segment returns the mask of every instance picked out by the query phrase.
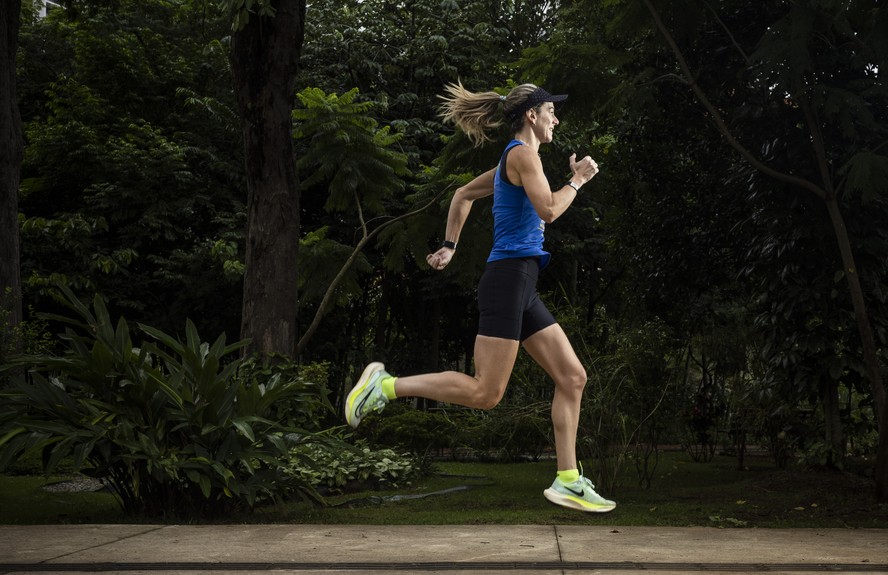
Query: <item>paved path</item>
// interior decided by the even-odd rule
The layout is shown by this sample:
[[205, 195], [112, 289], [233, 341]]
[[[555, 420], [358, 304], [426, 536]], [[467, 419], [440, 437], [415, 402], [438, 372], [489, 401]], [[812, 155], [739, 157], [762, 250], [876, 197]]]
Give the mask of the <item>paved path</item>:
[[249, 525], [190, 526], [176, 525], [55, 525], [51, 526], [0, 526], [0, 574], [97, 572], [133, 575], [187, 574], [216, 575], [272, 572], [283, 575], [385, 573], [398, 575], [442, 573], [517, 574], [574, 574], [667, 575], [699, 572], [726, 574], [755, 573], [787, 574], [834, 573], [851, 574], [888, 573], [888, 529], [743, 529], [568, 526], [407, 526]]

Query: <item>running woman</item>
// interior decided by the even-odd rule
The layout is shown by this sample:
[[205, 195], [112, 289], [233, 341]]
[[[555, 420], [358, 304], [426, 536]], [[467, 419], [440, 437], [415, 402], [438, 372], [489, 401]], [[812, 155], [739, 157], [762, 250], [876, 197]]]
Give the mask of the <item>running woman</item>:
[[576, 441], [582, 395], [588, 376], [565, 333], [539, 297], [536, 287], [539, 271], [547, 265], [551, 255], [543, 249], [544, 228], [566, 212], [583, 186], [598, 173], [598, 165], [589, 155], [578, 161], [575, 153], [568, 159], [572, 177], [554, 192], [546, 179], [538, 152], [542, 144], [552, 143], [554, 130], [559, 123], [554, 106], [568, 96], [554, 95], [532, 84], [517, 85], [506, 97], [493, 92], [472, 93], [459, 83], [447, 85], [441, 109], [443, 118], [456, 124], [478, 146], [489, 139], [487, 132], [499, 126], [500, 107], [513, 135], [496, 166], [455, 191], [449, 210], [443, 247], [425, 258], [432, 269], [443, 270], [454, 257], [461, 231], [475, 200], [493, 195], [494, 244], [478, 286], [479, 328], [474, 347], [475, 376], [453, 371], [393, 378], [378, 361], [368, 365], [346, 399], [345, 413], [348, 424], [355, 428], [367, 413], [382, 410], [389, 401], [401, 397], [418, 397], [480, 409], [493, 409], [502, 399], [521, 345], [555, 382], [551, 413], [554, 429], [558, 474], [543, 496], [557, 505], [588, 512], [607, 512], [616, 508], [616, 502], [601, 497], [577, 467]]

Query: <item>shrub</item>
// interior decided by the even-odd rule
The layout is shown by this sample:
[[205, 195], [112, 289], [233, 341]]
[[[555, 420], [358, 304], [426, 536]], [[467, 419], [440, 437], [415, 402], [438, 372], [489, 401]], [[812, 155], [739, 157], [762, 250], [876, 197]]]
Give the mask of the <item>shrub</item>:
[[272, 355], [264, 358], [252, 357], [245, 360], [238, 371], [241, 378], [263, 381], [276, 377], [292, 380], [311, 382], [310, 397], [304, 397], [300, 400], [281, 402], [272, 406], [273, 420], [286, 422], [290, 425], [312, 432], [319, 432], [327, 428], [328, 420], [337, 416], [329, 399], [328, 378], [330, 362], [299, 364], [286, 357]]
[[201, 341], [193, 322], [187, 321], [184, 343], [150, 326], [138, 326], [147, 339], [134, 347], [127, 322], [121, 317], [115, 327], [99, 295], [95, 297], [92, 311], [63, 286], [64, 302], [78, 318], [52, 317], [68, 326], [61, 338], [66, 346], [61, 356], [23, 356], [5, 368], [25, 366], [30, 372], [14, 378], [11, 388], [3, 392], [0, 410], [0, 470], [22, 455], [42, 453], [45, 473], [51, 473], [63, 458], [72, 458], [74, 467], [109, 484], [127, 515], [210, 517], [255, 505], [260, 500], [293, 494], [310, 498], [319, 497], [310, 484], [281, 470], [281, 460], [289, 460], [291, 447], [316, 438], [285, 421], [274, 419], [284, 404], [292, 411], [317, 409], [322, 400], [315, 385], [294, 377], [277, 374], [258, 376], [256, 370], [242, 370], [237, 353], [247, 342], [226, 345], [224, 334], [211, 345]]
[[[29, 312], [23, 320], [16, 325], [12, 325], [12, 310], [15, 300], [9, 287], [0, 294], [0, 364], [5, 363], [9, 358], [21, 353], [44, 353], [52, 349], [53, 339], [48, 330], [48, 323], [43, 319], [27, 317], [35, 315], [33, 309], [29, 307]], [[2, 388], [8, 378], [0, 374], [0, 388]]]
[[438, 451], [450, 447], [455, 429], [454, 423], [443, 411], [424, 411], [414, 408], [401, 400], [387, 406], [384, 412], [372, 416], [363, 421], [357, 432], [358, 436], [368, 441], [373, 446], [397, 447], [407, 449], [417, 455], [424, 455], [430, 451]]
[[397, 409], [388, 410], [375, 420], [372, 427], [368, 426], [368, 432], [372, 434], [373, 443], [392, 446], [399, 446], [409, 450], [414, 454], [421, 455], [433, 450], [439, 450], [450, 447], [455, 424], [443, 413], [436, 411], [424, 411], [411, 408]]
[[549, 417], [550, 403], [539, 402], [525, 406], [506, 405], [487, 412], [471, 410], [466, 410], [457, 416], [453, 441], [457, 454], [463, 455], [467, 449], [472, 456], [484, 460], [497, 460], [507, 462], [515, 462], [527, 460], [538, 460], [546, 450], [554, 446], [551, 436], [551, 421]]
[[552, 447], [551, 424], [549, 416], [550, 403], [539, 402], [528, 405], [502, 405], [491, 411], [476, 410], [458, 407], [431, 411], [415, 409], [403, 403], [390, 404], [383, 413], [365, 420], [358, 433], [373, 445], [393, 446], [410, 450], [415, 455], [423, 457], [435, 451], [440, 457], [449, 448], [453, 457], [457, 459], [464, 457], [512, 462], [528, 460], [538, 460], [546, 450]]
[[409, 485], [411, 480], [421, 476], [422, 466], [409, 454], [401, 454], [391, 449], [371, 450], [364, 441], [359, 441], [355, 447], [332, 448], [328, 446], [314, 444], [295, 447], [290, 451], [293, 456], [292, 462], [283, 469], [290, 476], [332, 493], [347, 491], [349, 487], [356, 488], [375, 487]]

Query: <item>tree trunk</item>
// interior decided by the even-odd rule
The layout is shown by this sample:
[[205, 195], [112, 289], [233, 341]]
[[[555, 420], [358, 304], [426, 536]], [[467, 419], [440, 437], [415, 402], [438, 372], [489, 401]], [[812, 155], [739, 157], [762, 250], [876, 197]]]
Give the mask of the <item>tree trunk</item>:
[[18, 196], [23, 148], [20, 112], [17, 103], [16, 59], [21, 13], [21, 0], [4, 0], [4, 6], [0, 13], [0, 303], [11, 306], [4, 325], [0, 325], [0, 342], [7, 341], [22, 319], [18, 208]]
[[888, 501], [888, 409], [883, 409], [879, 421], [879, 442], [877, 448], [875, 468], [876, 486], [876, 496], [879, 501], [883, 502]]
[[840, 251], [861, 341], [866, 375], [872, 391], [879, 434], [879, 443], [877, 448], [875, 478], [877, 499], [882, 502], [888, 501], [888, 406], [886, 406], [886, 393], [881, 372], [881, 367], [860, 281], [843, 217], [837, 203], [834, 193], [825, 202], [837, 238]]
[[292, 138], [292, 113], [295, 97], [295, 75], [304, 37], [305, 0], [276, 0], [271, 3], [275, 12], [273, 16], [262, 16], [252, 13], [245, 27], [233, 33], [230, 54], [236, 98], [243, 132], [248, 196], [248, 213], [241, 337], [252, 341], [245, 351], [249, 353], [293, 355], [296, 343], [297, 284], [296, 260], [300, 228], [299, 209], [299, 192]]
[[820, 382], [821, 402], [824, 421], [824, 442], [827, 448], [827, 466], [834, 468], [841, 468], [845, 454], [844, 435], [842, 428], [838, 381], [825, 373]]
[[840, 211], [834, 195], [826, 201], [826, 205], [838, 243], [846, 277], [861, 339], [864, 362], [866, 369], [866, 374], [872, 388], [877, 419], [881, 417], [886, 409], [886, 393], [881, 375], [881, 371], [873, 333], [865, 303], [863, 292], [843, 217]]

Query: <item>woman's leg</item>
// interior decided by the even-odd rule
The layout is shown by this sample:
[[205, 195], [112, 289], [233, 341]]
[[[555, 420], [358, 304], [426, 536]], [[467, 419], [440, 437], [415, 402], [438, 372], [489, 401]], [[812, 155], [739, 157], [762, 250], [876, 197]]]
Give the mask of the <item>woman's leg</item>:
[[476, 339], [474, 353], [475, 373], [474, 377], [455, 371], [400, 377], [395, 381], [395, 392], [398, 397], [420, 397], [473, 408], [490, 409], [497, 405], [505, 392], [517, 355], [519, 344], [517, 340], [478, 335]]
[[576, 442], [582, 396], [586, 381], [586, 372], [560, 325], [553, 324], [535, 333], [522, 343], [528, 353], [549, 375], [555, 381], [555, 390], [552, 406], [552, 412], [558, 471], [577, 469]]

